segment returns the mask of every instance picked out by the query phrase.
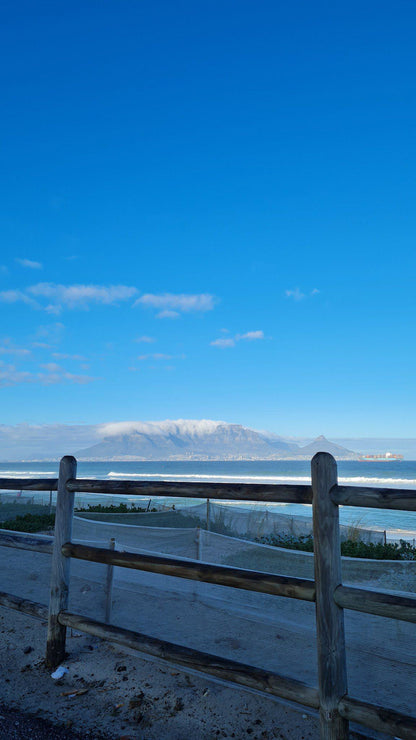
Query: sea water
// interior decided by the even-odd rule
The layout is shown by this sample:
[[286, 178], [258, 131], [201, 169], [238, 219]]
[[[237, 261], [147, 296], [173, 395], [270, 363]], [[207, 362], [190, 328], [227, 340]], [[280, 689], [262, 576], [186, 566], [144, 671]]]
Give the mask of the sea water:
[[[229, 482], [277, 484], [281, 483], [310, 484], [310, 461], [186, 461], [98, 462], [78, 462], [78, 478], [95, 478], [107, 480], [120, 480], [125, 479], [143, 481]], [[378, 462], [338, 461], [338, 479], [340, 484], [363, 486], [416, 489], [416, 461], [394, 461]], [[416, 512], [370, 509], [355, 507], [340, 507], [340, 522], [373, 529], [403, 530], [416, 532]], [[23, 478], [57, 478], [59, 466], [58, 462], [20, 462], [16, 463], [0, 463], [0, 477]], [[311, 516], [311, 507], [307, 505], [229, 502], [230, 506], [267, 510], [293, 515]], [[139, 505], [148, 504], [150, 496], [106, 496], [90, 495], [79, 493], [75, 504], [84, 506], [95, 503], [117, 504], [123, 501]], [[195, 499], [173, 499], [169, 497], [165, 502], [169, 505], [195, 505]], [[49, 494], [29, 492], [22, 495], [33, 497], [35, 501], [49, 501]]]

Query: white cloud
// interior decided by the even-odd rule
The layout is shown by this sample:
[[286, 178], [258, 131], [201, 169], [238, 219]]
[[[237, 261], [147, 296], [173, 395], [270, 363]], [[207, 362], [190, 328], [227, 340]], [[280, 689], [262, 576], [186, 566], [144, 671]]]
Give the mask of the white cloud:
[[148, 344], [156, 342], [156, 339], [152, 337], [144, 335], [135, 339], [134, 341], [138, 343], [148, 343]]
[[238, 335], [238, 339], [247, 340], [249, 341], [260, 340], [264, 339], [264, 333], [261, 329], [256, 331], [250, 331], [242, 335]]
[[131, 286], [119, 285], [104, 286], [91, 284], [87, 285], [80, 284], [68, 285], [49, 283], [39, 283], [32, 286], [27, 289], [30, 294], [39, 298], [46, 298], [50, 301], [46, 307], [47, 312], [58, 312], [63, 306], [70, 309], [79, 308], [88, 308], [89, 304], [97, 304], [110, 305], [127, 300], [137, 294], [137, 289]]
[[0, 291], [0, 302], [11, 304], [13, 303], [22, 302], [35, 308], [40, 308], [39, 304], [32, 298], [24, 293], [23, 291], [17, 290], [9, 290], [5, 291]]
[[158, 318], [175, 318], [177, 313], [204, 312], [212, 310], [217, 302], [216, 297], [210, 294], [175, 294], [171, 293], [157, 294], [152, 294], [148, 293], [143, 295], [135, 301], [134, 306], [144, 306], [159, 309]]
[[210, 345], [222, 348], [234, 347], [236, 343], [242, 340], [249, 341], [263, 340], [265, 337], [263, 330], [257, 330], [255, 331], [250, 331], [243, 334], [237, 334], [232, 338], [226, 338], [222, 337], [210, 342]]
[[10, 346], [2, 346], [4, 347], [0, 347], [0, 354], [5, 355], [3, 354], [8, 354], [18, 356], [27, 356], [31, 354], [31, 351], [27, 349], [23, 348], [18, 348]]
[[301, 292], [299, 288], [295, 288], [294, 290], [286, 290], [285, 293], [286, 297], [292, 298], [296, 301], [300, 301], [304, 299], [306, 297], [304, 293]]
[[172, 359], [172, 355], [165, 354], [159, 353], [152, 353], [154, 354], [149, 354], [139, 355], [137, 358], [138, 360], [143, 361], [150, 359], [161, 360], [170, 359], [168, 360]]
[[137, 358], [139, 361], [143, 361], [151, 359], [156, 360], [162, 360], [181, 359], [185, 359], [186, 357], [184, 354], [180, 355], [172, 355], [161, 353], [154, 353], [150, 354], [139, 355]]
[[97, 379], [90, 376], [73, 374], [66, 371], [55, 363], [48, 363], [39, 367], [47, 372], [39, 372], [35, 373], [27, 371], [18, 371], [15, 366], [10, 364], [6, 365], [0, 361], [0, 386], [11, 386], [26, 383], [36, 383], [44, 385], [50, 385], [67, 382], [77, 384], [87, 384]]
[[168, 436], [172, 434], [184, 434], [197, 438], [201, 435], [211, 434], [216, 432], [219, 426], [223, 425], [226, 422], [209, 420], [182, 420], [184, 419], [168, 420], [152, 422], [131, 421], [107, 423], [99, 426], [96, 429], [98, 434], [102, 437], [116, 436], [120, 435], [131, 434], [135, 432], [147, 434], [158, 434], [162, 436]]
[[64, 353], [54, 352], [52, 356], [57, 359], [67, 359], [79, 361], [85, 361], [86, 359], [84, 356], [76, 354], [68, 354]]
[[55, 363], [47, 363], [45, 364], [41, 364], [40, 367], [48, 371], [49, 372], [58, 372], [62, 371], [62, 367], [59, 365]]
[[15, 261], [23, 267], [31, 269], [41, 269], [44, 267], [43, 266], [40, 262], [34, 261], [28, 259], [16, 258], [16, 260]]
[[178, 318], [180, 315], [180, 313], [176, 311], [170, 310], [164, 310], [162, 311], [161, 311], [156, 314], [156, 318], [161, 318], [161, 319], [165, 318], [174, 319]]
[[[59, 368], [56, 370], [45, 368], [49, 371], [46, 373], [38, 373], [34, 382], [38, 382], [44, 385], [49, 385], [67, 382], [82, 385], [87, 384], [96, 380], [96, 378], [85, 375], [78, 375], [67, 372]], [[50, 365], [54, 365], [54, 363], [50, 363]]]
[[61, 314], [62, 310], [62, 305], [58, 304], [49, 304], [45, 307], [45, 311], [49, 314], [57, 316]]
[[[138, 292], [137, 287], [124, 285], [108, 285], [80, 284], [66, 285], [46, 282], [42, 282], [28, 287], [24, 290], [15, 289], [0, 292], [0, 302], [7, 303], [13, 303], [22, 302], [35, 308], [44, 310], [48, 313], [57, 315], [61, 313], [63, 309], [88, 309], [92, 304], [109, 305], [115, 305], [137, 296]], [[216, 297], [208, 293], [200, 294], [176, 294], [172, 293], [156, 294], [147, 293], [136, 299], [132, 306], [150, 307], [157, 310], [157, 318], [178, 318], [182, 313], [205, 312], [212, 310], [218, 301]], [[141, 337], [136, 341], [150, 342], [155, 340], [150, 337]]]
[[301, 301], [306, 298], [314, 296], [320, 293], [319, 289], [314, 288], [311, 292], [307, 294], [302, 292], [297, 286], [294, 290], [286, 290], [285, 293], [286, 297], [291, 298], [295, 301]]
[[[42, 308], [47, 312], [53, 314], [59, 314], [63, 309], [88, 308], [90, 304], [112, 305], [129, 299], [136, 295], [138, 291], [135, 287], [122, 285], [111, 285], [107, 286], [74, 284], [75, 285], [66, 285], [51, 283], [38, 283], [27, 288], [25, 292], [21, 290], [9, 290], [0, 292], [0, 302], [7, 303], [13, 303], [22, 302], [35, 308]], [[47, 299], [46, 305], [42, 305], [42, 299]]]
[[18, 371], [14, 365], [8, 364], [7, 365], [0, 361], [0, 387], [4, 386], [8, 386], [15, 385], [19, 383], [24, 383], [31, 382], [31, 373], [24, 371]]
[[231, 347], [235, 346], [235, 340], [231, 338], [219, 338], [209, 343], [212, 346], [216, 346], [222, 348]]

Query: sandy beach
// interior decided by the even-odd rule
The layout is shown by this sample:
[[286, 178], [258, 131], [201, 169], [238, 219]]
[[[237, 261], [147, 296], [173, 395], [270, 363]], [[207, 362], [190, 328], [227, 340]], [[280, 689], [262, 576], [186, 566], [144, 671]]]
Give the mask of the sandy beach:
[[1, 657], [4, 679], [0, 686], [0, 701], [7, 707], [16, 707], [32, 715], [50, 720], [62, 727], [80, 733], [81, 737], [96, 738], [100, 737], [137, 740], [176, 740], [249, 737], [258, 740], [277, 738], [281, 740], [319, 740], [317, 718], [304, 709], [295, 710], [272, 698], [264, 698], [252, 692], [227, 686], [220, 682], [178, 669], [169, 664], [147, 659], [79, 633], [69, 634], [67, 642], [68, 658], [64, 665], [68, 670], [60, 681], [54, 681], [43, 663], [47, 624], [5, 608], [0, 608]]

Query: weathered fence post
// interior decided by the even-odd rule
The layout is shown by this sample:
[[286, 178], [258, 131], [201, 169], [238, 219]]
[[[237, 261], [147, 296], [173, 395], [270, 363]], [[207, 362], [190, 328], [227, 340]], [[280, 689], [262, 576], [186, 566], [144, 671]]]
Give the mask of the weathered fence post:
[[196, 535], [196, 558], [199, 562], [202, 558], [201, 553], [202, 549], [201, 534], [201, 528], [197, 526]]
[[206, 506], [206, 531], [210, 531], [210, 499], [207, 499]]
[[53, 547], [51, 577], [48, 627], [46, 655], [46, 663], [49, 668], [54, 669], [64, 660], [65, 652], [66, 627], [58, 623], [58, 616], [60, 611], [68, 607], [70, 559], [62, 555], [61, 549], [64, 543], [71, 541], [74, 500], [74, 492], [67, 492], [66, 485], [69, 479], [76, 479], [77, 463], [73, 456], [64, 456], [60, 462], [56, 508], [54, 542]]
[[316, 619], [317, 637], [321, 740], [348, 740], [350, 723], [339, 715], [338, 703], [347, 692], [347, 679], [344, 624], [343, 609], [336, 604], [334, 598], [334, 590], [342, 583], [338, 504], [334, 504], [330, 496], [330, 490], [337, 482], [337, 464], [329, 453], [319, 452], [313, 457], [311, 465], [313, 497], [313, 521], [316, 600]]
[[[111, 620], [112, 600], [113, 579], [114, 571], [114, 565], [108, 565], [107, 568], [106, 580], [105, 593], [105, 623], [109, 624]], [[110, 538], [109, 549], [114, 552], [115, 546], [115, 538]]]

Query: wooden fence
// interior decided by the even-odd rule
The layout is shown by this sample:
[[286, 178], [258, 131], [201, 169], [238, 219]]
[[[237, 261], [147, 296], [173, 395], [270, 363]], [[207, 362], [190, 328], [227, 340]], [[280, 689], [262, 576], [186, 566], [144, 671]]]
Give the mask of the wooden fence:
[[[0, 531], [0, 545], [52, 553], [51, 583], [49, 607], [0, 591], [0, 604], [43, 619], [48, 615], [46, 664], [55, 669], [64, 659], [67, 626], [184, 666], [319, 710], [322, 740], [347, 740], [351, 721], [406, 740], [416, 740], [416, 718], [359, 699], [348, 693], [343, 609], [348, 609], [416, 623], [416, 597], [342, 585], [339, 525], [339, 505], [416, 511], [416, 491], [338, 486], [336, 461], [328, 453], [318, 453], [312, 460], [312, 485], [286, 485], [113, 481], [76, 479], [76, 459], [68, 455], [61, 460], [58, 480], [0, 479], [0, 489], [31, 491], [57, 490], [55, 533], [53, 543], [47, 538]], [[69, 573], [71, 558], [140, 570], [275, 595], [315, 602], [316, 614], [318, 670], [318, 687], [256, 667], [233, 661], [91, 619], [68, 611]], [[313, 514], [315, 580], [311, 580], [161, 556], [137, 554], [76, 544], [71, 541], [75, 492], [120, 495], [177, 496], [204, 499], [312, 504]]]

